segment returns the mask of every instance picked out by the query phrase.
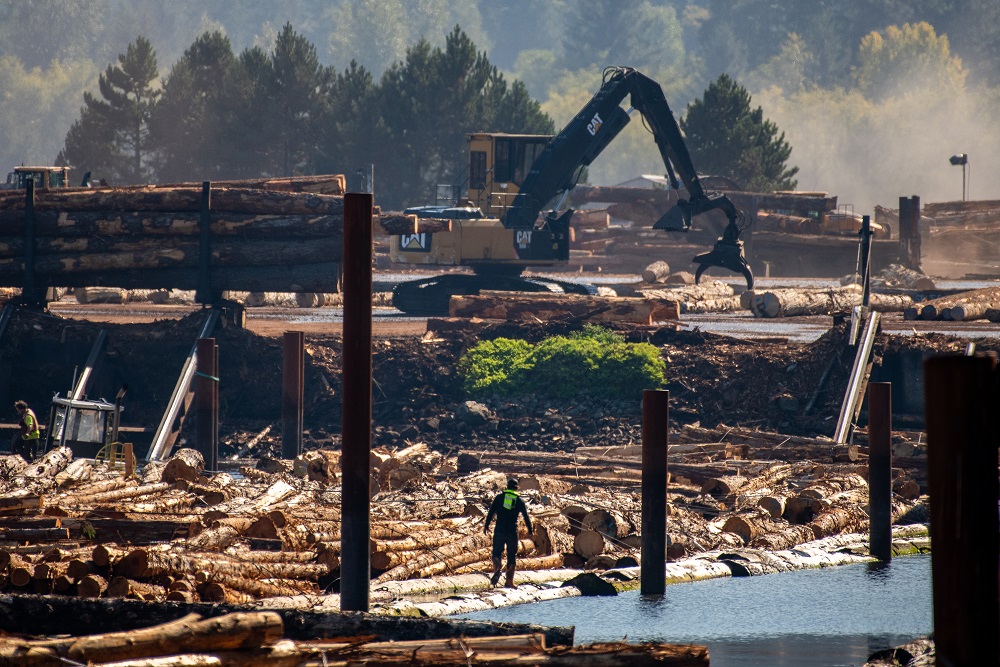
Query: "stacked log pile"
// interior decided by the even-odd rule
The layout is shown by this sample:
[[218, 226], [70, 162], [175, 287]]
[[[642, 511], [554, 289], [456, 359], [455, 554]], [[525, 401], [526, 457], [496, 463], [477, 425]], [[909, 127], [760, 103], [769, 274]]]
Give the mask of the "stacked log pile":
[[[237, 477], [223, 472], [205, 477], [200, 453], [183, 448], [164, 464], [148, 464], [136, 480], [58, 448], [29, 465], [17, 456], [0, 456], [0, 589], [7, 592], [242, 604], [265, 598], [312, 597], [337, 586], [340, 564], [339, 452], [313, 449], [294, 461], [263, 460]], [[641, 538], [641, 450], [634, 445], [600, 449], [586, 446], [573, 453], [467, 451], [450, 458], [417, 444], [395, 451], [372, 451], [371, 563], [374, 584], [490, 571], [490, 538], [482, 532], [484, 513], [510, 475], [518, 476], [533, 519], [534, 534], [520, 534], [521, 570], [568, 568], [604, 569], [636, 565]], [[669, 555], [674, 559], [715, 549], [741, 548], [785, 549], [820, 537], [867, 529], [865, 449], [818, 439], [799, 438], [735, 429], [707, 431], [691, 427], [678, 434], [668, 453], [670, 470]], [[894, 499], [893, 512], [898, 518], [913, 506], [901, 493]]]
[[904, 320], [934, 320], [957, 321], [986, 320], [1000, 323], [1000, 287], [990, 287], [942, 297], [915, 304], [904, 310]]
[[[72, 287], [112, 286], [127, 289], [195, 289], [198, 276], [202, 186], [184, 183], [176, 186], [37, 191], [34, 202], [33, 253], [34, 278], [38, 284]], [[234, 187], [216, 184], [210, 196], [210, 236], [212, 288], [222, 290], [322, 292], [338, 292], [343, 222], [343, 191], [331, 194], [273, 189], [267, 184], [236, 182]], [[0, 237], [0, 284], [17, 287], [24, 285], [26, 264], [25, 194], [19, 191], [0, 194], [0, 223], [5, 235]], [[342, 184], [342, 176], [326, 177], [326, 181]]]

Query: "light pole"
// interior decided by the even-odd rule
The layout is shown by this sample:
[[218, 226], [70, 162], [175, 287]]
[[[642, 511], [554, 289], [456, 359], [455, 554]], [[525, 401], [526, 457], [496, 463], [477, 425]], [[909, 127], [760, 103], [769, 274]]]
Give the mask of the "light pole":
[[966, 170], [968, 163], [968, 154], [964, 153], [951, 156], [950, 160], [950, 164], [954, 166], [962, 165], [963, 183], [962, 187], [963, 191], [962, 201], [966, 201]]

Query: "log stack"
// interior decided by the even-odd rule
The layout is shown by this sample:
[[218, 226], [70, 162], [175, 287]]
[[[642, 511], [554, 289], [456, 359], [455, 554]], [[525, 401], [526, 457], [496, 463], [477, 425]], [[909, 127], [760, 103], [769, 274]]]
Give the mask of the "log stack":
[[[201, 185], [183, 184], [173, 186], [37, 191], [34, 202], [33, 231], [33, 265], [36, 284], [72, 287], [106, 286], [127, 289], [196, 289], [200, 256]], [[216, 184], [210, 195], [210, 267], [212, 289], [227, 290], [331, 293], [339, 291], [339, 270], [342, 251], [343, 202], [342, 176], [317, 177], [312, 187], [333, 183], [337, 194], [272, 189], [271, 185], [289, 187], [287, 178], [276, 183], [236, 183], [237, 188]], [[26, 203], [23, 191], [0, 194], [0, 284], [18, 288], [26, 282]]]
[[[308, 604], [339, 576], [341, 528], [338, 450], [313, 450], [292, 461], [261, 460], [257, 467], [241, 467], [239, 479], [227, 473], [205, 474], [199, 453], [182, 448], [165, 464], [148, 464], [134, 480], [105, 465], [74, 459], [64, 447], [29, 465], [17, 456], [0, 457], [0, 591], [17, 594], [39, 593], [143, 600], [243, 604], [271, 597]], [[381, 585], [417, 578], [474, 573], [475, 586], [484, 587], [490, 566], [491, 538], [482, 531], [485, 512], [510, 475], [520, 477], [535, 531], [519, 535], [519, 569], [587, 568], [606, 569], [637, 560], [641, 537], [641, 446], [583, 447], [572, 453], [537, 451], [465, 451], [449, 457], [417, 443], [394, 451], [378, 449], [372, 451], [371, 563], [373, 580]], [[668, 529], [671, 559], [711, 550], [745, 547], [786, 548], [823, 536], [864, 529], [867, 494], [864, 448], [837, 445], [828, 439], [797, 437], [736, 428], [703, 429], [690, 426], [671, 436]], [[899, 513], [913, 505], [900, 501], [893, 511]]]
[[904, 319], [909, 320], [921, 319], [926, 320], [965, 321], [987, 319], [991, 321], [1000, 321], [1000, 287], [990, 287], [946, 296], [912, 305], [904, 311]]

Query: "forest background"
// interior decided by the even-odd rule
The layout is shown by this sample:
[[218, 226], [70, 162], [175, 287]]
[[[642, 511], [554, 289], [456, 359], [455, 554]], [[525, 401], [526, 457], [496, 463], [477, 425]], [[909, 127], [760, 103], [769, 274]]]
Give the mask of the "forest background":
[[[100, 103], [99, 79], [145, 44], [155, 66], [146, 95], [175, 107], [132, 136], [137, 147], [158, 131], [175, 139], [147, 152], [131, 175], [136, 180], [191, 181], [248, 175], [243, 171], [347, 173], [375, 164], [375, 192], [394, 190], [398, 198], [382, 205], [425, 204], [435, 182], [449, 182], [461, 168], [467, 131], [558, 131], [597, 91], [606, 65], [631, 65], [660, 83], [678, 119], [722, 73], [744, 87], [790, 145], [798, 189], [830, 192], [862, 214], [877, 204], [895, 206], [899, 196], [920, 195], [924, 202], [961, 199], [964, 176], [972, 199], [1000, 198], [1000, 4], [997, 0], [447, 0], [286, 0], [280, 4], [246, 0], [76, 0], [0, 0], [0, 170], [20, 164], [48, 164], [100, 136], [85, 125], [85, 95]], [[244, 74], [265, 68], [286, 86], [280, 105], [269, 108], [271, 132], [263, 135], [234, 109], [225, 127], [196, 127], [211, 81], [193, 87], [199, 57], [214, 65], [232, 58]], [[644, 173], [664, 173], [654, 142], [639, 122], [635, 122], [589, 169], [590, 183], [615, 185]], [[291, 78], [313, 81], [303, 100], [320, 87], [338, 91], [337, 103], [306, 114], [287, 87]], [[472, 109], [460, 93], [472, 73], [496, 94]], [[370, 113], [390, 89], [405, 105]], [[950, 155], [968, 153], [967, 173], [948, 164]], [[214, 94], [231, 93], [230, 81], [219, 81]], [[73, 164], [78, 174], [94, 165]]]

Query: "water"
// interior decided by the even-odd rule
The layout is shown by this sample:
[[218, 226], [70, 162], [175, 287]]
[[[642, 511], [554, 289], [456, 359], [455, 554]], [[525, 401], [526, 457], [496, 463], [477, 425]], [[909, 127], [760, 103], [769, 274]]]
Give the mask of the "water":
[[834, 667], [863, 664], [873, 652], [931, 634], [932, 626], [930, 555], [899, 558], [886, 565], [864, 564], [743, 578], [721, 579], [668, 586], [666, 595], [659, 598], [644, 597], [633, 591], [613, 598], [572, 598], [474, 613], [463, 617], [468, 619], [576, 626], [576, 643], [627, 640], [631, 642], [657, 641], [708, 645], [712, 667], [744, 667], [766, 665], [777, 667]]

